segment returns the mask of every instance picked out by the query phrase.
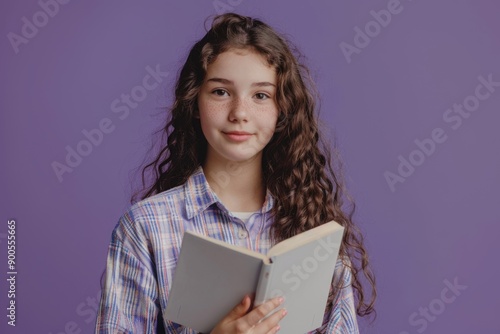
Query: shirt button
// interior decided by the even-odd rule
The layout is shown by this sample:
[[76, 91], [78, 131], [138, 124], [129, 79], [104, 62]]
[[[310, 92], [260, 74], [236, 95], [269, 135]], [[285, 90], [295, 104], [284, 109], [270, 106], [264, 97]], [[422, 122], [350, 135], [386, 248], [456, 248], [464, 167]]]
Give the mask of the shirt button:
[[247, 236], [247, 232], [244, 230], [240, 230], [238, 233], [239, 238], [242, 239], [246, 238]]

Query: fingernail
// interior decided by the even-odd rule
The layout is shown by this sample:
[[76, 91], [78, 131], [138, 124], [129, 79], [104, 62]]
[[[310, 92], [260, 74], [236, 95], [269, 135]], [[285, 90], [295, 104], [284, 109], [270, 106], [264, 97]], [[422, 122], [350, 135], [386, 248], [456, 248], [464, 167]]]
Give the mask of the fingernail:
[[278, 332], [280, 330], [280, 326], [279, 324], [276, 328], [275, 332]]
[[242, 301], [241, 304], [242, 305], [244, 305], [246, 301], [247, 296], [245, 296]]
[[283, 317], [288, 313], [286, 309], [283, 309], [282, 311], [282, 315]]
[[283, 297], [279, 297], [278, 300], [280, 304], [284, 301], [284, 298]]

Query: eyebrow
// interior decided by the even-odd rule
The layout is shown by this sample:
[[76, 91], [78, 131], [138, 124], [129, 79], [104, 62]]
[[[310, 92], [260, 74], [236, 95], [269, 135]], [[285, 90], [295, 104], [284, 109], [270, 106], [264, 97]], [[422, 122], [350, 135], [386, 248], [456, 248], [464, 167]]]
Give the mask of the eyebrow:
[[[225, 84], [234, 85], [234, 82], [230, 80], [227, 79], [214, 77], [207, 80], [207, 82], [217, 82]], [[258, 87], [262, 87], [271, 86], [275, 87], [277, 86], [269, 82], [265, 81], [266, 82], [256, 82], [251, 85], [253, 87], [257, 86]]]

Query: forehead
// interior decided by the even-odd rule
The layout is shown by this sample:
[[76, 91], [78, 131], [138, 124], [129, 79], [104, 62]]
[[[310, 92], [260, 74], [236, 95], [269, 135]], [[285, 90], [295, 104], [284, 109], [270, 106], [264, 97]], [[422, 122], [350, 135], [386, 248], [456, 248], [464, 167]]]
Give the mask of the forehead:
[[275, 84], [276, 82], [276, 72], [274, 68], [268, 64], [265, 57], [257, 52], [252, 50], [242, 49], [232, 49], [218, 55], [215, 61], [208, 65], [206, 78], [218, 77], [234, 81], [247, 82], [253, 82], [268, 81]]

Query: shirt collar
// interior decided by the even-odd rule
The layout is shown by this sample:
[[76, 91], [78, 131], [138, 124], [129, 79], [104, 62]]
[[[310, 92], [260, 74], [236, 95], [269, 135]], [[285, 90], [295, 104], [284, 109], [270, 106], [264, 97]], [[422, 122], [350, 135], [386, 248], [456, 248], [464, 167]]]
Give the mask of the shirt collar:
[[[210, 186], [206, 178], [201, 164], [188, 179], [184, 186], [185, 203], [186, 207], [187, 218], [190, 219], [199, 214], [213, 204], [216, 203], [219, 208], [227, 213], [230, 213], [210, 187]], [[260, 213], [265, 213], [270, 211], [274, 204], [274, 199], [268, 188], [266, 191], [266, 198]]]

